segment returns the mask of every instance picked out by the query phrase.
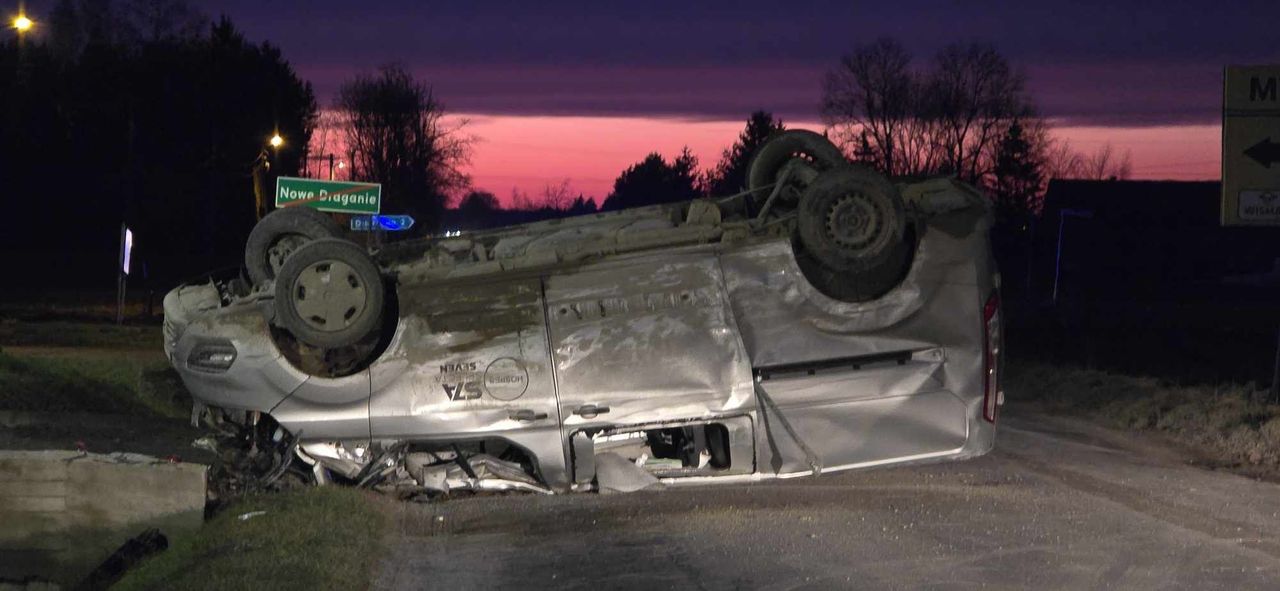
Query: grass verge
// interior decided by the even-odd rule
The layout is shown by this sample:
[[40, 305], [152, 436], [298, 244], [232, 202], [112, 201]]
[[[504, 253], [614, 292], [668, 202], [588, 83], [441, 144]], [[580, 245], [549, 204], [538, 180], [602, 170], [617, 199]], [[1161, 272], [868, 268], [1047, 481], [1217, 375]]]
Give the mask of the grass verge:
[[1034, 363], [1009, 365], [1005, 387], [1012, 401], [1032, 401], [1048, 411], [1084, 415], [1113, 428], [1161, 432], [1214, 458], [1225, 467], [1243, 468], [1245, 472], [1275, 475], [1280, 471], [1280, 405], [1266, 403], [1253, 385], [1183, 386], [1152, 378], [1120, 375], [1099, 371]]
[[39, 347], [57, 346], [62, 347], [105, 347], [160, 351], [162, 347], [162, 329], [158, 326], [117, 325], [106, 323], [56, 321], [42, 322], [10, 320], [0, 320], [0, 346]]
[[[372, 570], [383, 551], [382, 540], [389, 519], [363, 491], [338, 487], [316, 487], [285, 493], [246, 498], [236, 502], [188, 538], [176, 540], [168, 550], [141, 564], [112, 589], [131, 591], [153, 590], [270, 589], [278, 590], [365, 589], [370, 585]], [[258, 511], [266, 512], [242, 521], [239, 516]]]
[[76, 349], [72, 348], [40, 349], [11, 348], [5, 352], [0, 352], [0, 410], [43, 412], [89, 412], [182, 418], [189, 414], [190, 398], [177, 375], [160, 352]]

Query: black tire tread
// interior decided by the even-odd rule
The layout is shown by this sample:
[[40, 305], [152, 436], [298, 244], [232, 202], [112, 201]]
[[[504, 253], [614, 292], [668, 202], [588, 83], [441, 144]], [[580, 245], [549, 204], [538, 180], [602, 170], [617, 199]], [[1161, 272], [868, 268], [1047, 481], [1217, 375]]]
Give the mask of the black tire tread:
[[311, 240], [340, 237], [343, 229], [328, 215], [312, 208], [303, 206], [294, 206], [276, 210], [263, 217], [253, 228], [246, 243], [245, 252], [245, 266], [251, 281], [257, 285], [274, 278], [274, 273], [268, 260], [268, 251], [279, 238], [286, 235], [301, 235]]
[[[798, 153], [806, 154], [815, 160], [820, 170], [837, 167], [847, 162], [842, 152], [824, 136], [809, 130], [798, 129], [784, 131], [767, 141], [757, 152], [753, 158], [748, 173], [748, 189], [754, 190], [774, 183], [783, 166]], [[763, 199], [766, 195], [757, 195], [756, 198]]]

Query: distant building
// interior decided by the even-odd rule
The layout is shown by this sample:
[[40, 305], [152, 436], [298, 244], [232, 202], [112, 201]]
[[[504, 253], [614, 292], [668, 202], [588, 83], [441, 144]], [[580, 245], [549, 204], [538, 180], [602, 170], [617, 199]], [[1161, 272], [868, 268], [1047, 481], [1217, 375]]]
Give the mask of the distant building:
[[1030, 286], [1033, 298], [1043, 301], [1052, 298], [1056, 281], [1059, 300], [1167, 300], [1274, 295], [1275, 261], [1280, 258], [1280, 228], [1224, 228], [1219, 225], [1220, 182], [1052, 180], [1049, 185], [1041, 215], [1033, 231], [1031, 259], [1025, 269], [1006, 273]]

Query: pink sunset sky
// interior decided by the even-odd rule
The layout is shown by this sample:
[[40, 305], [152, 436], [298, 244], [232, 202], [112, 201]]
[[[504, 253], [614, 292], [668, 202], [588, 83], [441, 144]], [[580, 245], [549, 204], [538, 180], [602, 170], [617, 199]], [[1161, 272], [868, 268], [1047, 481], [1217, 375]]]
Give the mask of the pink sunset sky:
[[[506, 203], [513, 188], [537, 196], [546, 185], [558, 185], [567, 179], [574, 191], [596, 199], [598, 203], [607, 195], [620, 172], [653, 150], [672, 158], [686, 145], [699, 157], [701, 166], [708, 169], [718, 161], [722, 150], [736, 140], [743, 127], [744, 121], [713, 121], [652, 117], [591, 117], [492, 115], [468, 115], [467, 132], [477, 137], [469, 170], [474, 188], [490, 191]], [[1220, 177], [1220, 127], [1216, 125], [1180, 125], [1153, 127], [1056, 127], [1055, 136], [1070, 143], [1076, 150], [1089, 153], [1109, 142], [1118, 152], [1131, 152], [1134, 179], [1202, 180]], [[822, 130], [820, 122], [787, 121], [788, 127]]]
[[999, 0], [974, 4], [944, 0], [909, 0], [887, 3], [816, 0], [785, 7], [765, 0], [740, 0], [730, 3], [653, 0], [644, 3], [564, 2], [427, 3], [398, 0], [366, 4], [316, 0], [300, 11], [286, 3], [251, 0], [208, 0], [208, 10], [233, 15], [252, 39], [265, 39], [280, 47], [300, 76], [313, 85], [320, 106], [328, 108], [342, 83], [391, 63], [403, 65], [441, 101], [452, 116], [471, 120], [465, 131], [477, 139], [467, 171], [474, 186], [508, 201], [513, 188], [534, 196], [567, 180], [574, 191], [602, 200], [621, 171], [654, 150], [669, 158], [687, 145], [706, 168], [714, 165], [754, 109], [769, 110], [794, 128], [818, 129], [823, 75], [854, 47], [885, 37], [900, 40], [911, 53], [913, 67], [926, 68], [945, 45], [977, 41], [990, 43], [1022, 74], [1039, 113], [1054, 123], [1055, 136], [1086, 154], [1108, 143], [1131, 156], [1133, 179], [1213, 180], [1219, 177], [1222, 67], [1229, 64], [1272, 63], [1277, 57], [1276, 45], [1258, 41], [1273, 38], [1280, 8], [1276, 0], [1238, 0], [1207, 5], [1197, 0], [1169, 0], [1160, 3], [1108, 0], [1051, 3]]
[[[506, 205], [515, 190], [536, 197], [548, 186], [559, 186], [566, 181], [575, 193], [591, 197], [599, 203], [608, 195], [619, 173], [654, 150], [670, 159], [686, 146], [699, 158], [702, 168], [710, 168], [719, 160], [722, 150], [734, 142], [744, 126], [744, 121], [724, 121], [666, 117], [458, 114], [448, 118], [451, 125], [466, 120], [460, 131], [474, 138], [472, 157], [465, 171], [470, 175], [472, 189], [492, 192]], [[1112, 126], [1055, 126], [1053, 136], [1088, 154], [1109, 143], [1119, 153], [1131, 153], [1133, 179], [1190, 180], [1218, 179], [1220, 175], [1220, 125], [1203, 124], [1132, 127]], [[818, 121], [786, 121], [789, 128], [824, 129]], [[323, 152], [317, 145], [312, 151]]]

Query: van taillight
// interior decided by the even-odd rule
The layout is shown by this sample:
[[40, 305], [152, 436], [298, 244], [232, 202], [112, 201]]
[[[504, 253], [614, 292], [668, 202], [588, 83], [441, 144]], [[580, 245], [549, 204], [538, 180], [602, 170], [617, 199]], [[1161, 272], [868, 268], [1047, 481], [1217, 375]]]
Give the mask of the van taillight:
[[983, 407], [983, 418], [992, 423], [996, 421], [1000, 395], [999, 384], [1000, 369], [999, 365], [1001, 345], [1000, 302], [998, 291], [993, 291], [985, 303], [983, 311], [984, 357], [984, 363], [983, 386], [984, 390]]

